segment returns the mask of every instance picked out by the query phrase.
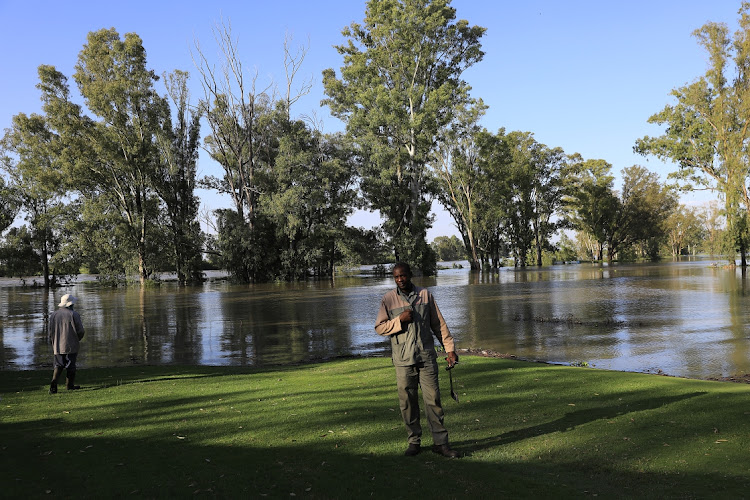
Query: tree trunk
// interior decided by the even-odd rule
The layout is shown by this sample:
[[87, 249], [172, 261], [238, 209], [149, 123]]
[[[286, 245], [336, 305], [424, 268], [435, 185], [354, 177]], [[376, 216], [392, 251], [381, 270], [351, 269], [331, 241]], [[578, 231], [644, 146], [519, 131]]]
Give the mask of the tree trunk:
[[543, 265], [542, 258], [542, 250], [541, 245], [537, 240], [536, 247], [537, 266], [541, 267]]
[[49, 264], [48, 247], [47, 243], [48, 239], [47, 235], [48, 231], [45, 229], [42, 245], [42, 259], [44, 278], [44, 285], [46, 289], [50, 289]]

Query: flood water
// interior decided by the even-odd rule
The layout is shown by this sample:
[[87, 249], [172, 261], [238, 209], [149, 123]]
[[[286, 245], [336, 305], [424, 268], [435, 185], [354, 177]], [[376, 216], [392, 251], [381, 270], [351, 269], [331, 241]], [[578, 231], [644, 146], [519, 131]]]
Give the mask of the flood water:
[[[431, 288], [460, 348], [488, 349], [525, 359], [574, 364], [584, 363], [597, 368], [707, 378], [750, 373], [750, 297], [748, 281], [739, 271], [712, 266], [713, 260], [604, 266], [589, 264], [562, 265], [530, 270], [502, 269], [495, 274], [472, 274], [465, 268], [440, 271], [436, 278], [413, 280], [419, 285]], [[51, 348], [45, 343], [46, 319], [64, 293], [74, 293], [86, 330], [78, 363], [80, 368], [149, 364], [256, 365], [284, 364], [343, 355], [389, 355], [389, 342], [375, 334], [373, 327], [381, 296], [394, 285], [391, 278], [366, 276], [331, 281], [290, 284], [238, 285], [215, 279], [197, 287], [183, 287], [167, 282], [156, 288], [125, 287], [111, 290], [92, 283], [76, 283], [51, 292], [19, 285], [18, 279], [0, 282], [0, 369], [31, 369], [51, 366]]]

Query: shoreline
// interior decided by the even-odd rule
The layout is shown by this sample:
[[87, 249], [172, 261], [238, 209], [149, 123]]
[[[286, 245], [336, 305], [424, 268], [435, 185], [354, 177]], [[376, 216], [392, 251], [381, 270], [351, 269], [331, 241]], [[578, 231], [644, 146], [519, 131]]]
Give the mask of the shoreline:
[[[339, 360], [367, 358], [377, 358], [390, 359], [389, 355], [346, 354], [322, 357], [312, 357], [294, 362], [281, 364], [255, 365], [247, 365], [248, 368], [261, 369], [283, 367], [291, 367], [322, 363]], [[458, 348], [456, 352], [459, 356], [468, 356], [489, 358], [508, 359], [531, 363], [577, 367], [575, 365], [566, 363], [555, 363], [544, 360], [523, 358], [513, 354], [500, 352], [488, 349], [474, 348]], [[721, 377], [698, 378], [673, 375], [661, 371], [655, 372], [643, 372], [615, 370], [608, 370], [619, 372], [638, 373], [691, 380], [701, 380], [750, 384], [750, 373], [740, 374]], [[116, 365], [105, 367], [94, 366], [90, 367], [81, 367], [81, 370], [104, 368], [118, 368], [152, 366], [189, 366], [176, 364], [142, 364], [134, 362], [130, 364]], [[45, 371], [51, 369], [52, 363], [44, 364], [38, 367], [15, 369], [11, 367], [4, 367], [3, 371], [13, 372], [36, 371]], [[199, 367], [240, 367], [237, 365], [188, 365]], [[597, 370], [605, 370], [592, 366], [577, 366]]]

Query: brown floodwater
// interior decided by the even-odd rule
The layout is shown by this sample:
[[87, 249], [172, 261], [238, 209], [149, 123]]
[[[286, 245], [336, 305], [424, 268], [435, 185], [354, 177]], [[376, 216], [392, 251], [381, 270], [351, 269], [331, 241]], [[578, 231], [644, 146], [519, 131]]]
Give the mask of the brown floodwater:
[[[471, 274], [466, 268], [441, 270], [436, 278], [413, 280], [431, 289], [460, 347], [491, 350], [525, 359], [565, 364], [584, 364], [598, 368], [704, 378], [750, 373], [750, 299], [748, 280], [741, 272], [712, 265], [715, 261], [697, 260], [665, 263], [613, 265], [573, 264], [526, 270], [502, 269], [493, 274]], [[237, 285], [215, 278], [197, 287], [180, 287], [168, 281], [155, 288], [124, 287], [113, 289], [82, 281], [50, 292], [37, 288], [20, 286], [20, 280], [3, 280], [0, 285], [0, 369], [31, 369], [51, 366], [51, 349], [46, 343], [46, 318], [64, 293], [76, 294], [86, 330], [79, 359], [80, 368], [146, 364], [255, 365], [286, 364], [343, 355], [388, 355], [389, 343], [374, 333], [373, 325], [381, 297], [393, 284], [390, 278], [363, 276], [328, 281], [287, 284]]]

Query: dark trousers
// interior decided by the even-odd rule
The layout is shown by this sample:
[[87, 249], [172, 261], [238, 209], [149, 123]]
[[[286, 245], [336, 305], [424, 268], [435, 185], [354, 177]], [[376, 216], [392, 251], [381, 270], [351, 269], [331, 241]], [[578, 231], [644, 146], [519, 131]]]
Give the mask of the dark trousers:
[[75, 373], [76, 369], [76, 363], [77, 353], [71, 353], [67, 354], [54, 354], [54, 361], [53, 365], [55, 369], [60, 369], [65, 368], [68, 374]]
[[443, 423], [444, 419], [444, 414], [441, 403], [438, 379], [438, 368], [436, 360], [409, 366], [396, 366], [398, 393], [401, 414], [407, 429], [408, 439], [409, 444], [420, 444], [422, 432], [420, 421], [420, 412], [418, 396], [418, 388], [421, 387], [425, 411], [432, 436], [434, 445], [448, 444], [448, 433]]

